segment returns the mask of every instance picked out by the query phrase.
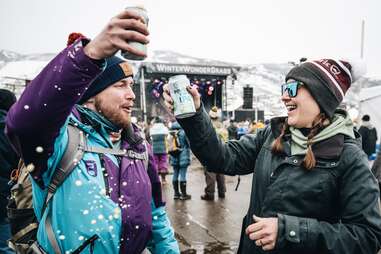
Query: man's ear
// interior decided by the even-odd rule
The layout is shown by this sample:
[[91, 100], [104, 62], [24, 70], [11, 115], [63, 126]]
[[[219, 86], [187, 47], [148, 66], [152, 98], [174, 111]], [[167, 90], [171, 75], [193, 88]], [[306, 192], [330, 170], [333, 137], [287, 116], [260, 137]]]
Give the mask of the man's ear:
[[93, 110], [95, 110], [95, 97], [93, 97], [89, 98], [84, 104], [83, 102], [83, 106]]

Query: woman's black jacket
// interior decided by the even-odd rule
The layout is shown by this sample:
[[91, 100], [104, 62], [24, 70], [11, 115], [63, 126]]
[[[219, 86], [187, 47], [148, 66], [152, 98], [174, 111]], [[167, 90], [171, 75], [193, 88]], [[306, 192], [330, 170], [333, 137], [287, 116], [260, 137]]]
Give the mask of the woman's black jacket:
[[[301, 165], [304, 156], [291, 156], [290, 147], [290, 136], [286, 135], [283, 142], [285, 153], [281, 155], [274, 155], [271, 151], [271, 146], [274, 138], [280, 136], [280, 127], [284, 118], [276, 118], [272, 120], [270, 125], [255, 135], [246, 135], [238, 141], [223, 142], [218, 138], [204, 109], [202, 107], [192, 118], [178, 119], [190, 141], [192, 151], [196, 156], [210, 171], [232, 175], [253, 174], [252, 187], [249, 209], [243, 220], [242, 231], [238, 253], [323, 254], [327, 253], [342, 254], [376, 254], [380, 248], [381, 236], [381, 220], [379, 202], [379, 192], [377, 183], [369, 168], [367, 157], [356, 140], [352, 139], [340, 134], [312, 146], [317, 160], [317, 166], [311, 170], [304, 169]], [[277, 242], [274, 250], [266, 253], [243, 233], [246, 227], [253, 223], [253, 214], [262, 217], [278, 217], [278, 231]]]

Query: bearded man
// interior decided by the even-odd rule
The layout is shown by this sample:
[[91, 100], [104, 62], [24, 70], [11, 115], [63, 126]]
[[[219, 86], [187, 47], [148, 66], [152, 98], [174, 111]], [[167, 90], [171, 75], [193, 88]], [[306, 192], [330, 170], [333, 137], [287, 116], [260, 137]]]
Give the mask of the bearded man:
[[[7, 119], [7, 134], [15, 148], [21, 155], [26, 165], [32, 165], [32, 177], [34, 209], [40, 223], [37, 236], [38, 244], [47, 253], [64, 253], [71, 252], [83, 246], [85, 253], [142, 253], [148, 247], [152, 253], [179, 253], [179, 248], [165, 211], [161, 193], [161, 186], [150, 145], [141, 137], [138, 127], [131, 123], [131, 114], [135, 99], [132, 68], [127, 62], [113, 55], [119, 50], [126, 50], [139, 55], [145, 55], [129, 46], [128, 41], [136, 41], [147, 43], [148, 28], [135, 13], [126, 10], [111, 20], [103, 31], [91, 41], [84, 38], [78, 39], [56, 56], [26, 88], [19, 100], [10, 110]], [[92, 147], [93, 151], [86, 150], [81, 160], [76, 162], [74, 169], [58, 188], [44, 213], [41, 212], [49, 184], [68, 146], [68, 125], [79, 129], [85, 134], [87, 146]], [[50, 210], [52, 231], [47, 229], [46, 213]], [[128, 151], [127, 155], [113, 154], [106, 151]]]

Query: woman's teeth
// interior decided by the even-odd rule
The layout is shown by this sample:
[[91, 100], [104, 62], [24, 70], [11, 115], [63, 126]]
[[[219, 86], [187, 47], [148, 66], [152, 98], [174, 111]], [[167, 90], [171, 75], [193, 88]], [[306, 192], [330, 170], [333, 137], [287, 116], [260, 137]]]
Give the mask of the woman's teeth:
[[286, 107], [288, 111], [291, 111], [297, 108], [296, 105], [287, 105]]

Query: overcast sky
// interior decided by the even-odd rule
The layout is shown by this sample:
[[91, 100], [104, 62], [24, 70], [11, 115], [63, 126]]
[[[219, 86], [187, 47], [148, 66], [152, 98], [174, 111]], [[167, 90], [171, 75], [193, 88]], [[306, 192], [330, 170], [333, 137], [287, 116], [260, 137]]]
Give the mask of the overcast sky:
[[[365, 19], [365, 39], [364, 58], [368, 66], [368, 76], [381, 76], [381, 0], [236, 0], [232, 1], [222, 0], [134, 0], [145, 5], [149, 12], [150, 50], [170, 50], [189, 55], [240, 63], [284, 62], [295, 61], [302, 57], [314, 58], [327, 57], [339, 57], [360, 58], [361, 20]], [[0, 0], [0, 48], [23, 53], [35, 53], [58, 52], [65, 46], [67, 35], [72, 31], [81, 32], [89, 37], [93, 37], [99, 32], [112, 16], [116, 16], [130, 1], [124, 0]]]

